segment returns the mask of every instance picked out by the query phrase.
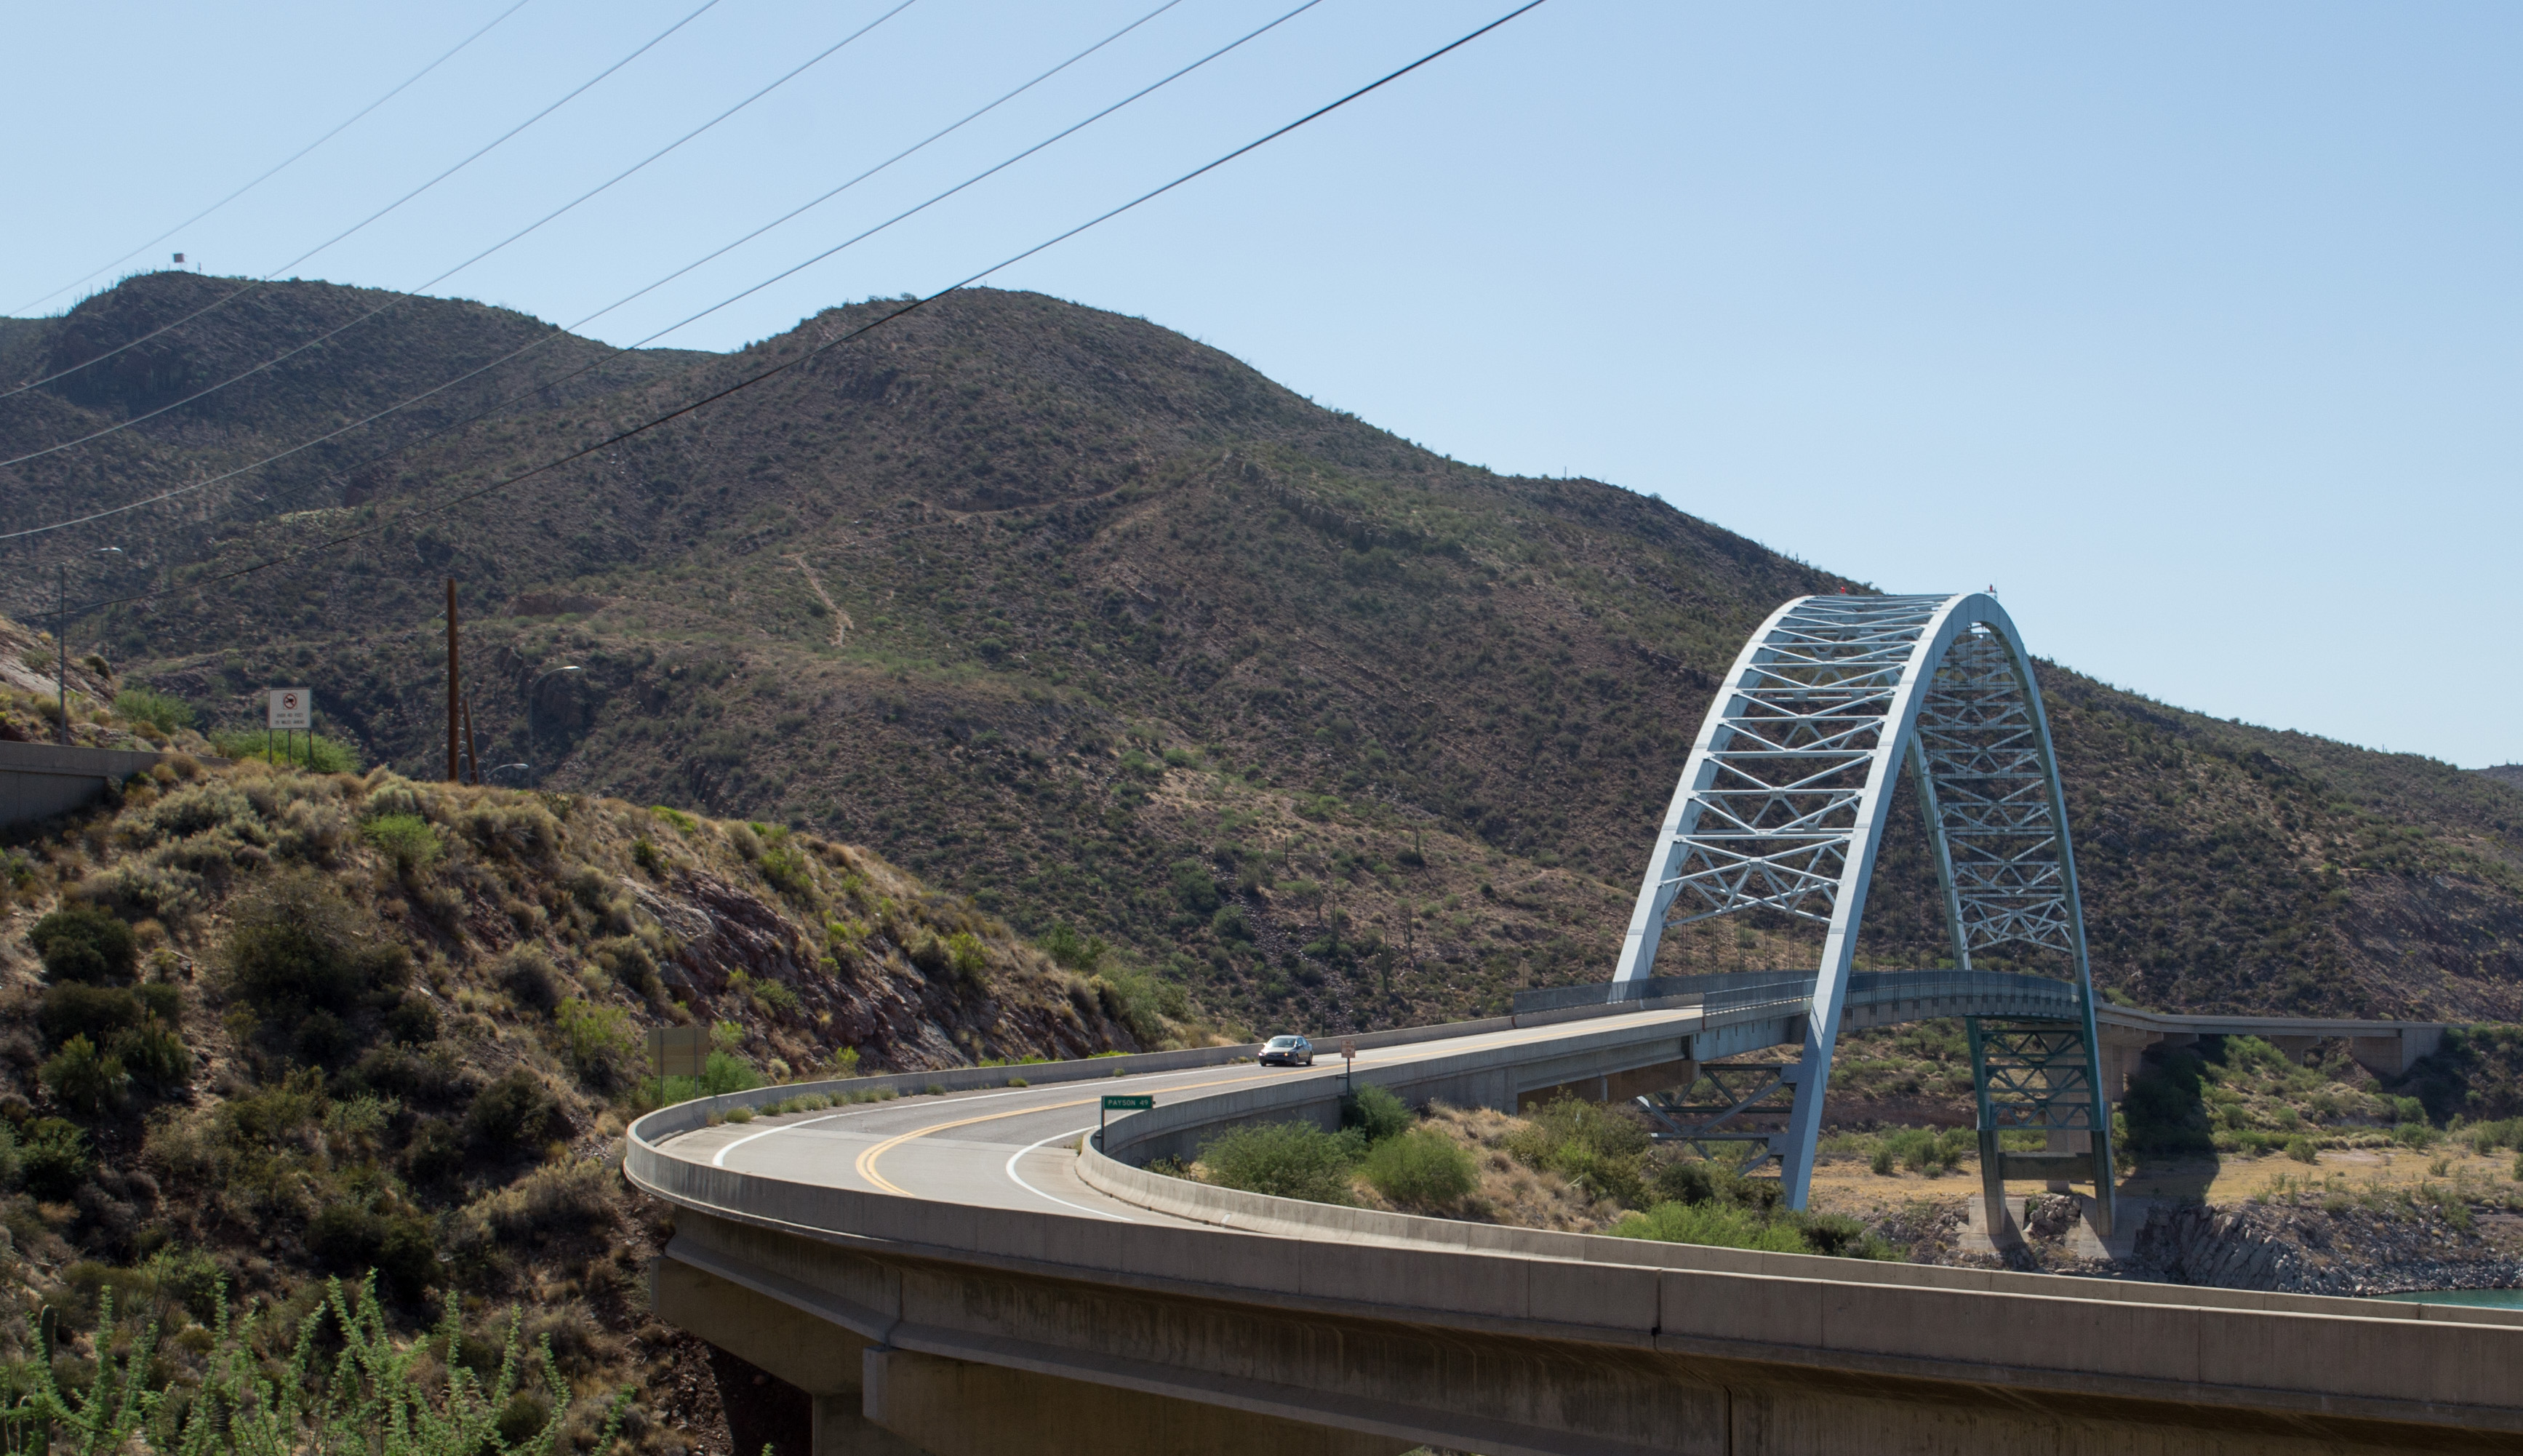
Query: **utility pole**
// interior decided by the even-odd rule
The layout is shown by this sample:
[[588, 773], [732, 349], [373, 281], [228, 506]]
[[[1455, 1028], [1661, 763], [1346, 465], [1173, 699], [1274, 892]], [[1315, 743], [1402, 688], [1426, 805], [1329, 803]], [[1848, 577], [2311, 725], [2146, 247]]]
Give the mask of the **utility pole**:
[[57, 644], [57, 684], [60, 715], [60, 741], [63, 746], [70, 746], [71, 741], [70, 722], [67, 710], [67, 564], [58, 563], [56, 634]]
[[460, 697], [458, 651], [457, 582], [452, 578], [447, 580], [447, 777], [450, 782], [460, 782], [458, 738], [459, 728]]

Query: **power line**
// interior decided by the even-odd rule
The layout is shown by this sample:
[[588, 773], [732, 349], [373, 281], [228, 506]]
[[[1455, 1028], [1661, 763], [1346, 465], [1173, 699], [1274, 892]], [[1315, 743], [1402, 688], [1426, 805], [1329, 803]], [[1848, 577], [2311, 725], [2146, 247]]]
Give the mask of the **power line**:
[[99, 600], [79, 608], [81, 617], [107, 607], [193, 591], [302, 559], [379, 533], [409, 518], [441, 514], [641, 436], [780, 375], [1170, 192], [1403, 77], [1541, 6], [1546, 0], [1530, 0], [1449, 43], [1197, 167], [925, 297], [916, 299], [867, 323], [725, 387], [583, 447], [431, 505], [408, 508], [386, 520], [182, 586]]
[[0, 392], [0, 399], [47, 384], [111, 357], [261, 289], [286, 272], [352, 236], [408, 203], [528, 128], [638, 58], [721, 2], [706, 0], [697, 8], [627, 55], [460, 161], [340, 233], [237, 290], [233, 290], [204, 307], [52, 375]]
[[[1096, 52], [1180, 2], [1167, 0], [1156, 9], [993, 101], [802, 206], [600, 309], [427, 391], [263, 458], [153, 496], [44, 525], [0, 534], [0, 542], [89, 523], [189, 493], [267, 465], [357, 429], [516, 358], [624, 305], [864, 181]], [[1321, 2], [1306, 0], [1301, 5], [997, 164], [805, 261], [629, 345], [622, 346], [570, 372], [515, 393], [463, 419], [425, 433], [350, 468], [356, 471], [442, 434], [475, 422], [510, 402], [576, 378], [733, 304], [766, 286], [889, 227], [1180, 78]]]
[[[819, 54], [633, 165], [472, 257], [359, 315], [235, 375], [144, 413], [133, 415], [79, 437], [1, 461], [0, 467], [12, 466], [101, 439], [181, 407], [261, 373], [374, 318], [513, 244], [702, 134], [915, 4], [918, 0], [900, 0], [888, 10]], [[22, 388], [32, 388], [47, 381], [40, 380]]]
[[214, 213], [291, 165], [394, 98], [524, 7], [530, 0], [519, 0], [389, 91], [286, 159], [196, 214], [105, 265], [19, 305], [11, 313], [23, 315], [37, 305], [112, 270]]

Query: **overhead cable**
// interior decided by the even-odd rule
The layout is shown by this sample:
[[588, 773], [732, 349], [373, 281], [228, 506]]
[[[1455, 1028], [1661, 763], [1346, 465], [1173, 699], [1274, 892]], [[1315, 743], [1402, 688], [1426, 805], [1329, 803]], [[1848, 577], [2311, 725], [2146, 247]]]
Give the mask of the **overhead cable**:
[[888, 10], [819, 54], [643, 160], [481, 252], [412, 288], [391, 296], [387, 302], [254, 366], [154, 409], [128, 417], [79, 437], [1, 461], [0, 467], [18, 464], [103, 438], [181, 407], [264, 371], [366, 322], [496, 254], [676, 150], [907, 9], [918, 0], [900, 0]]
[[926, 296], [908, 302], [875, 319], [725, 387], [590, 445], [430, 505], [407, 508], [388, 519], [176, 587], [94, 601], [78, 609], [81, 616], [104, 608], [196, 590], [294, 562], [379, 533], [411, 518], [441, 514], [643, 435], [780, 375], [1166, 194], [1367, 95], [1540, 7], [1547, 0], [1530, 1], [1398, 69], [1159, 186]]
[[46, 384], [113, 356], [259, 290], [292, 269], [354, 235], [438, 185], [589, 90], [717, 5], [721, 0], [704, 0], [700, 6], [602, 70], [448, 168], [317, 246], [203, 307], [66, 369], [1, 392], [1, 399]]
[[[1, 542], [85, 524], [181, 496], [268, 465], [363, 427], [519, 357], [577, 329], [873, 176], [1098, 51], [1182, 1], [1166, 0], [1164, 4], [1016, 88], [801, 207], [624, 298], [428, 390], [261, 459], [151, 496], [39, 526], [0, 534]], [[463, 418], [420, 434], [349, 468], [357, 471], [447, 432], [472, 424], [509, 403], [584, 375], [738, 301], [771, 282], [887, 228], [1230, 52], [1321, 1], [1307, 2], [1056, 134], [833, 249], [633, 343], [619, 347], [555, 379], [538, 382]]]
[[233, 202], [323, 145], [431, 72], [532, 1], [518, 0], [511, 6], [378, 98], [270, 168], [200, 211], [114, 260], [10, 310], [18, 316], [113, 269], [154, 248]]

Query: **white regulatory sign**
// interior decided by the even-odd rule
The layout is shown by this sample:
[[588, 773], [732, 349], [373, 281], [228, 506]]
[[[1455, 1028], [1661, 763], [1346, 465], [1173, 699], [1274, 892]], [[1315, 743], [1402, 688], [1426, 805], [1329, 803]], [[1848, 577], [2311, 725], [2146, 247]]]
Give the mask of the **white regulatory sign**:
[[268, 696], [268, 728], [273, 730], [306, 730], [311, 728], [311, 693], [305, 687], [271, 689]]

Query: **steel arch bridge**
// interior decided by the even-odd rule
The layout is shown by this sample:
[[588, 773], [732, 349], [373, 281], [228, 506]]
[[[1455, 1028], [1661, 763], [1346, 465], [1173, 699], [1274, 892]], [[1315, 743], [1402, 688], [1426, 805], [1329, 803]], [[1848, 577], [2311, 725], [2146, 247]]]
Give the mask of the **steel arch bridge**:
[[[1675, 1140], [1751, 1144], [1747, 1168], [1777, 1157], [1788, 1204], [1805, 1206], [1834, 1043], [1850, 997], [1852, 958], [1897, 772], [1906, 767], [1916, 783], [1938, 876], [1956, 971], [1971, 973], [1974, 954], [2004, 946], [2054, 951], [2070, 969], [2055, 1005], [2035, 1016], [1994, 1000], [1983, 1014], [1969, 1014], [1983, 1179], [1994, 1207], [2006, 1175], [2090, 1178], [2100, 1227], [2109, 1230], [2112, 1208], [2110, 1115], [2099, 1068], [2090, 968], [2057, 764], [2029, 659], [2015, 626], [1990, 594], [1952, 595], [1797, 597], [1778, 609], [1747, 641], [1713, 700], [1660, 828], [1621, 952], [1613, 994], [1649, 979], [1665, 927], [1762, 908], [1827, 927], [1795, 1063], [1702, 1066], [1690, 1098], [1647, 1105]], [[2046, 1154], [2005, 1153], [1999, 1132], [2034, 1128], [2050, 1133]], [[1766, 1100], [1774, 1126], [1754, 1132]]]

